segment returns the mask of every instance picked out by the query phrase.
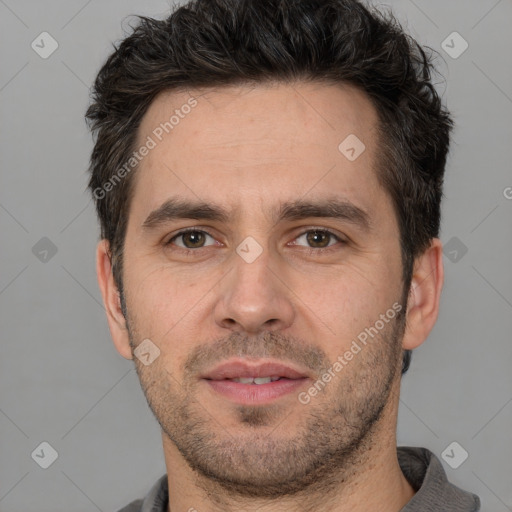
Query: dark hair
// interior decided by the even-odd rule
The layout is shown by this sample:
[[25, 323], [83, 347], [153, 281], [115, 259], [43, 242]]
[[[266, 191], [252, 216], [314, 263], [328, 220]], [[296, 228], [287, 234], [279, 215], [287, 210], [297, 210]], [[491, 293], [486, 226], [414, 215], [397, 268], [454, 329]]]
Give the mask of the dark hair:
[[[122, 255], [128, 215], [132, 194], [133, 173], [117, 180], [107, 193], [104, 184], [120, 176], [115, 174], [129, 159], [133, 152], [139, 125], [152, 100], [162, 91], [259, 83], [305, 81], [353, 84], [366, 93], [378, 112], [380, 123], [378, 179], [392, 199], [399, 224], [404, 290], [410, 289], [414, 259], [425, 251], [439, 232], [443, 177], [452, 122], [431, 82], [432, 59], [418, 43], [405, 33], [392, 15], [369, 9], [355, 0], [196, 0], [177, 8], [165, 21], [142, 17], [132, 33], [119, 44], [98, 73], [93, 90], [93, 102], [85, 115], [96, 138], [91, 158], [89, 187], [93, 194], [101, 226], [101, 234], [110, 244], [114, 278], [122, 297]], [[402, 372], [406, 371], [410, 362], [411, 351], [405, 351]]]

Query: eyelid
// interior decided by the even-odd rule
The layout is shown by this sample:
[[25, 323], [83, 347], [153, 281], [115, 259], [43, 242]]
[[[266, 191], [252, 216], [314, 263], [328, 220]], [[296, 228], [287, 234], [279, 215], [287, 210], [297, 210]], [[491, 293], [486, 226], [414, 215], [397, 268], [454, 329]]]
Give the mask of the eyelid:
[[[164, 244], [165, 246], [170, 245], [174, 240], [182, 235], [186, 234], [190, 232], [198, 232], [203, 233], [209, 236], [215, 240], [215, 236], [210, 233], [210, 232], [203, 228], [197, 227], [193, 227], [183, 228], [171, 236]], [[205, 247], [200, 247], [196, 249], [192, 249], [178, 246], [180, 249], [187, 250], [195, 250], [200, 249]]]
[[[343, 235], [341, 235], [329, 228], [317, 226], [312, 226], [305, 229], [299, 233], [294, 237], [294, 241], [310, 232], [318, 231], [319, 232], [325, 233], [336, 239], [339, 243], [346, 244], [350, 241]], [[336, 244], [333, 244], [323, 248], [305, 247], [308, 249], [315, 250], [319, 252], [323, 250], [328, 250]], [[290, 245], [297, 245], [299, 244], [293, 243]]]

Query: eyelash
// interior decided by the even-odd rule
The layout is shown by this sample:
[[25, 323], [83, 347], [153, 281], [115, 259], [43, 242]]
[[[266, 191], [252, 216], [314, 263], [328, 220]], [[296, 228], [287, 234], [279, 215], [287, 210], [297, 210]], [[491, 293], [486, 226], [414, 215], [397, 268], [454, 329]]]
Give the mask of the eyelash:
[[[330, 230], [325, 228], [310, 228], [298, 234], [296, 238], [298, 238], [310, 232], [318, 232], [323, 233], [335, 238], [341, 245], [346, 245], [348, 242], [340, 237]], [[166, 246], [170, 246], [174, 240], [187, 233], [196, 232], [203, 233], [213, 238], [215, 237], [206, 230], [192, 227], [181, 230], [177, 233], [164, 244]], [[309, 254], [322, 254], [331, 252], [337, 249], [335, 245], [322, 248], [306, 247], [302, 246], [305, 251]], [[206, 247], [201, 247], [194, 249], [179, 247], [177, 249], [189, 255], [197, 253], [199, 249], [203, 249]]]

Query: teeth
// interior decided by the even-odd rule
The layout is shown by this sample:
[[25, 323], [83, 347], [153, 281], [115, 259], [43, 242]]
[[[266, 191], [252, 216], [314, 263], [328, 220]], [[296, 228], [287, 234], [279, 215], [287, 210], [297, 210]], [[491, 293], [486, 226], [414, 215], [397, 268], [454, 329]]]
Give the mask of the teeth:
[[263, 377], [259, 378], [255, 378], [254, 381], [255, 384], [263, 384], [270, 383], [271, 381], [271, 377]]
[[253, 382], [253, 378], [238, 378], [236, 379], [232, 379], [233, 381], [245, 384], [252, 384]]
[[247, 378], [239, 378], [229, 379], [235, 382], [246, 384], [264, 384], [276, 381], [280, 379], [280, 377], [278, 376], [271, 376], [273, 377], [269, 377]]

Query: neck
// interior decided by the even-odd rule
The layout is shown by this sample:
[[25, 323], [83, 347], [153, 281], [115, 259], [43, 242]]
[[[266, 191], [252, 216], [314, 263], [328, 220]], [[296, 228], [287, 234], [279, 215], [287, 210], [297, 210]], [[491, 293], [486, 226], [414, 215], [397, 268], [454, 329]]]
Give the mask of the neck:
[[379, 510], [383, 512], [399, 512], [414, 495], [414, 491], [402, 473], [397, 459], [396, 442], [396, 422], [398, 403], [399, 381], [394, 387], [389, 401], [383, 412], [381, 419], [362, 443], [357, 453], [351, 456], [344, 468], [335, 468], [324, 477], [314, 482], [300, 493], [269, 499], [242, 497], [229, 492], [223, 485], [193, 471], [169, 438], [162, 432], [169, 487], [169, 512], [233, 512], [241, 510], [248, 512], [268, 512], [272, 511], [287, 512], [311, 512], [321, 510], [325, 512], [361, 512], [369, 510]]

